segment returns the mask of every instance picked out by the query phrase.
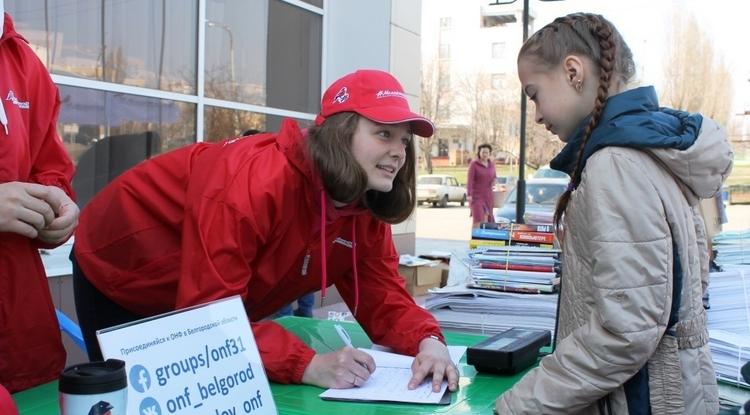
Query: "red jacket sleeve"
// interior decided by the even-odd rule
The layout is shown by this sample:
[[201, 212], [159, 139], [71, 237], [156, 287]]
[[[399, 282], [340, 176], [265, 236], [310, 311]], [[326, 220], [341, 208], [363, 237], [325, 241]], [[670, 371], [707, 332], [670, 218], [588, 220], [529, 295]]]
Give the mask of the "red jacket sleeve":
[[60, 106], [59, 92], [54, 85], [48, 85], [47, 98], [39, 97], [45, 105], [50, 105], [51, 109], [44, 111], [40, 114], [34, 113], [32, 125], [29, 131], [29, 137], [32, 148], [32, 168], [30, 176], [30, 182], [59, 187], [74, 200], [75, 198], [71, 183], [74, 167], [56, 131], [56, 124]]
[[[27, 67], [31, 75], [29, 79], [37, 80], [36, 85], [29, 85], [30, 97], [32, 108], [28, 129], [31, 166], [29, 177], [30, 182], [44, 185], [60, 187], [72, 200], [76, 200], [71, 183], [74, 172], [74, 166], [67, 153], [57, 132], [56, 127], [60, 106], [59, 92], [41, 62], [35, 56], [28, 60], [35, 63]], [[64, 243], [50, 244], [36, 240], [35, 243], [38, 248], [53, 248]]]
[[[357, 238], [358, 274], [360, 298], [356, 318], [373, 342], [393, 348], [397, 353], [415, 356], [418, 352], [419, 343], [426, 337], [434, 336], [446, 343], [437, 322], [431, 314], [417, 305], [405, 288], [405, 282], [398, 272], [398, 255], [393, 245], [390, 225], [372, 218], [366, 219], [360, 217], [357, 221], [357, 235], [367, 235]], [[354, 311], [354, 294], [353, 278], [347, 276], [336, 283], [337, 288], [350, 309]]]
[[[182, 235], [182, 262], [175, 307], [180, 308], [239, 294], [246, 305], [248, 300], [248, 291], [252, 285], [254, 276], [251, 264], [270, 229], [274, 218], [255, 219], [261, 215], [252, 215], [244, 212], [274, 212], [272, 192], [265, 192], [263, 182], [251, 187], [244, 171], [233, 177], [213, 174], [208, 182], [198, 180], [192, 181], [188, 190], [187, 203]], [[306, 368], [316, 353], [294, 335], [273, 322], [252, 323], [253, 332], [266, 372], [271, 380], [282, 383], [299, 383]]]

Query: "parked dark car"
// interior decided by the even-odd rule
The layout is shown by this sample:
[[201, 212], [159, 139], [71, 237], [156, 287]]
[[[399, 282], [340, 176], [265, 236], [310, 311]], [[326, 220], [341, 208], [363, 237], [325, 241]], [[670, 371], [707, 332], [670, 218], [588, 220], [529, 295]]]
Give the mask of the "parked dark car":
[[497, 176], [496, 181], [494, 185], [493, 190], [494, 191], [506, 192], [515, 186], [517, 179], [515, 176]]
[[515, 186], [517, 182], [517, 178], [514, 176], [497, 176], [496, 181], [493, 187], [493, 202], [494, 206], [498, 207], [502, 205], [507, 196], [509, 191]]
[[[531, 224], [550, 224], [552, 222], [557, 201], [567, 187], [568, 179], [552, 178], [534, 178], [526, 181], [526, 202], [524, 218], [525, 222]], [[495, 210], [495, 220], [498, 222], [515, 222], [516, 216], [516, 203], [517, 197], [516, 192], [517, 188], [514, 187], [506, 199], [502, 207]]]
[[548, 165], [544, 165], [536, 171], [533, 177], [536, 178], [558, 178], [570, 180], [570, 178], [568, 174], [562, 171], [557, 170], [553, 169]]

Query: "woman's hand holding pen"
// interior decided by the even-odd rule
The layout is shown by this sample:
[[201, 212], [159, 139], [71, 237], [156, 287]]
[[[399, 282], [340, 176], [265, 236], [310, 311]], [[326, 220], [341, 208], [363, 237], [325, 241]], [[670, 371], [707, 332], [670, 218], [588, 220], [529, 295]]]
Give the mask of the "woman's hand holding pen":
[[448, 387], [450, 391], [457, 391], [459, 375], [456, 367], [451, 360], [447, 347], [440, 341], [429, 336], [421, 341], [419, 347], [419, 352], [415, 358], [412, 367], [413, 376], [408, 385], [408, 389], [415, 389], [425, 378], [428, 374], [432, 373], [433, 392], [439, 392], [443, 379], [446, 378], [448, 383]]
[[366, 353], [348, 346], [346, 346], [336, 351], [324, 354], [316, 354], [304, 372], [302, 379], [302, 383], [328, 388], [333, 388], [344, 389], [363, 385], [369, 378], [371, 373], [374, 372], [376, 366], [372, 357]]

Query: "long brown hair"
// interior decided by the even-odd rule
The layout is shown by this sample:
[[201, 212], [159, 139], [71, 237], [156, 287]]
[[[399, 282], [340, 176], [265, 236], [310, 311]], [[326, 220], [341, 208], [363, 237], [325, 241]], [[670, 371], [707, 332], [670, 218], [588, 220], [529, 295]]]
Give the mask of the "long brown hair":
[[374, 190], [367, 190], [368, 179], [365, 171], [356, 160], [351, 150], [353, 137], [356, 131], [360, 116], [352, 112], [342, 112], [328, 117], [324, 123], [319, 126], [311, 127], [308, 131], [307, 148], [314, 166], [320, 175], [325, 190], [332, 199], [347, 204], [364, 197], [363, 201], [374, 216], [388, 223], [399, 223], [408, 218], [415, 206], [415, 154], [413, 142], [406, 146], [406, 158], [404, 164], [395, 177], [392, 190], [388, 193]]
[[571, 176], [571, 184], [559, 199], [554, 216], [555, 226], [559, 229], [573, 190], [580, 183], [582, 158], [583, 152], [587, 142], [598, 123], [606, 103], [613, 80], [627, 82], [634, 76], [635, 68], [631, 51], [611, 22], [600, 15], [585, 13], [576, 13], [558, 18], [535, 33], [521, 48], [518, 58], [533, 57], [536, 63], [544, 65], [551, 69], [560, 64], [564, 57], [572, 54], [586, 57], [598, 65], [599, 83], [595, 104], [578, 150], [575, 166]]

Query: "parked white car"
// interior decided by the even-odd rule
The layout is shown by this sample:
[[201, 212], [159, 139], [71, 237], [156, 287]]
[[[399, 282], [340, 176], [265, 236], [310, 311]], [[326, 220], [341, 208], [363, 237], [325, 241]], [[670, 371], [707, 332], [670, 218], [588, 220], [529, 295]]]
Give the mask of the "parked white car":
[[445, 207], [448, 202], [458, 202], [464, 207], [467, 197], [466, 188], [460, 184], [454, 176], [434, 174], [432, 175], [419, 175], [417, 182], [417, 204], [427, 203], [431, 203], [435, 206]]

